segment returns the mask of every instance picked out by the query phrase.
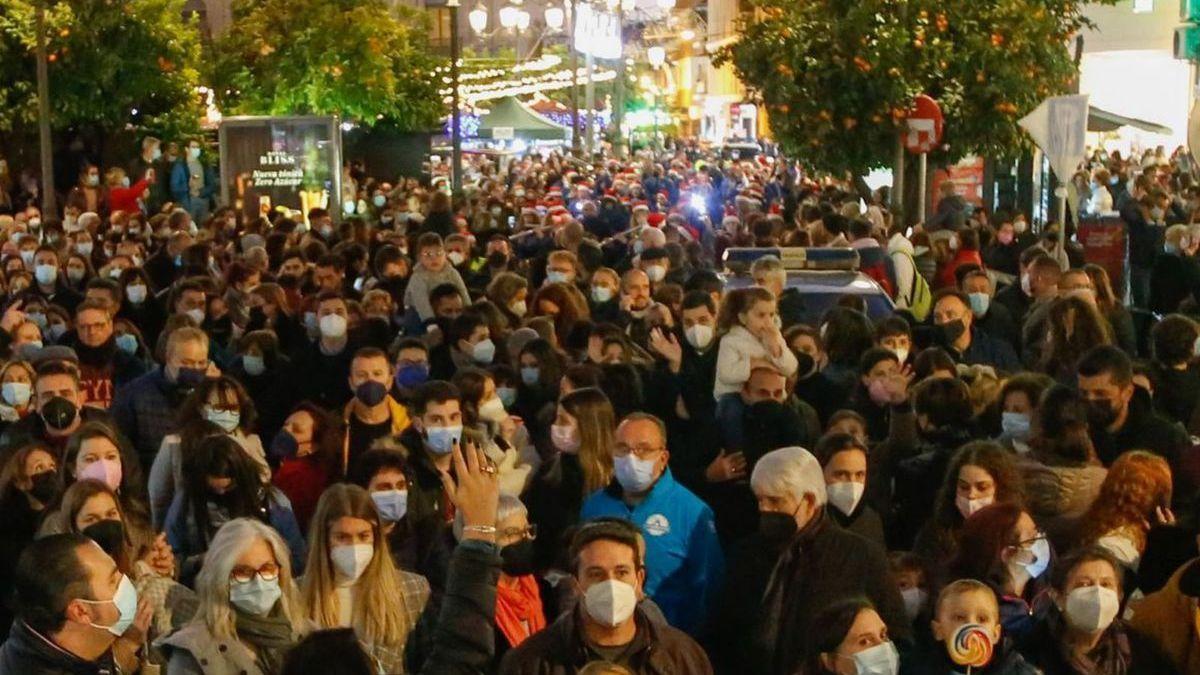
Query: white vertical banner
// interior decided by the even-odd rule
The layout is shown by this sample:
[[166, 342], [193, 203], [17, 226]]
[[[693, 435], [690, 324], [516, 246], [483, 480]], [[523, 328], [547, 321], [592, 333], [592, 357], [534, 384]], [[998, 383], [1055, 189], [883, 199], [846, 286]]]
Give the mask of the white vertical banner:
[[1069, 180], [1078, 165], [1085, 157], [1086, 131], [1089, 107], [1089, 96], [1085, 94], [1051, 97], [1046, 99], [1034, 110], [1018, 122], [1024, 128], [1045, 153], [1055, 173], [1063, 183]]

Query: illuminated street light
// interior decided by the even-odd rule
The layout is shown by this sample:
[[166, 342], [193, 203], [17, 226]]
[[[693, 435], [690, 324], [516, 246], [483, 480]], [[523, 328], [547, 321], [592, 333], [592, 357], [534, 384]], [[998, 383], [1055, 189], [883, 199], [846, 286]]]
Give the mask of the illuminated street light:
[[685, 41], [689, 41], [694, 39], [696, 34], [694, 30], [690, 29], [685, 29], [681, 32], [680, 37]]
[[509, 5], [502, 8], [499, 12], [499, 18], [501, 26], [506, 29], [510, 29], [516, 26], [519, 21], [520, 10], [514, 6]]
[[650, 65], [656, 69], [662, 66], [665, 62], [665, 49], [660, 46], [652, 46], [647, 49], [647, 58]]
[[526, 11], [522, 10], [517, 13], [517, 21], [516, 26], [517, 30], [522, 31], [528, 29], [531, 21], [531, 15]]
[[470, 11], [468, 17], [470, 26], [475, 33], [479, 34], [483, 33], [487, 26], [488, 18], [488, 14], [487, 10], [482, 4], [478, 4], [474, 9]]
[[673, 9], [676, 5], [676, 0], [656, 0], [659, 8], [668, 10]]
[[551, 6], [546, 8], [544, 14], [545, 22], [548, 27], [553, 30], [558, 30], [562, 28], [565, 18], [564, 10], [560, 7]]

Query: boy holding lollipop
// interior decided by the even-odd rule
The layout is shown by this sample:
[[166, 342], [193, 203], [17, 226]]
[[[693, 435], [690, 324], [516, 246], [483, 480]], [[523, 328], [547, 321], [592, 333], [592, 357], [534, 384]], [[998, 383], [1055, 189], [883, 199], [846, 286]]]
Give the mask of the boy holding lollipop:
[[1002, 632], [997, 598], [991, 588], [980, 582], [967, 578], [949, 584], [939, 593], [931, 625], [933, 642], [919, 645], [901, 673], [917, 675], [1036, 675], [1038, 670], [1026, 662]]

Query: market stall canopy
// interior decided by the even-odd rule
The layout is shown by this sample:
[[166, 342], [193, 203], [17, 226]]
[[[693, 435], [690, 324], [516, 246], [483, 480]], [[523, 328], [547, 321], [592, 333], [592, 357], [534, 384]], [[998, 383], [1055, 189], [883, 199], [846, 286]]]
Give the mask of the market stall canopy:
[[1169, 135], [1173, 132], [1169, 127], [1140, 119], [1122, 116], [1090, 105], [1087, 126], [1087, 130], [1091, 132], [1109, 132], [1114, 131], [1121, 127], [1127, 126], [1137, 128], [1152, 133]]
[[568, 138], [569, 128], [547, 120], [513, 97], [507, 97], [494, 102], [489, 113], [481, 117], [478, 132], [478, 138], [505, 139], [519, 138], [531, 140], [564, 140]]

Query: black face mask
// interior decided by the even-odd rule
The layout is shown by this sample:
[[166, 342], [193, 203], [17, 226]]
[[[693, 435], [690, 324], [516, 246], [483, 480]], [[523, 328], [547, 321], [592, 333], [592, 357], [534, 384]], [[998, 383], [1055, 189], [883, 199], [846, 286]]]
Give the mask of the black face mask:
[[102, 520], [83, 529], [80, 533], [94, 541], [111, 557], [117, 558], [125, 543], [125, 534], [123, 524], [120, 520]]
[[794, 354], [797, 360], [798, 366], [796, 371], [800, 379], [805, 379], [813, 373], [815, 366], [815, 361], [813, 357], [806, 352], [800, 351], [796, 351]]
[[176, 377], [176, 383], [180, 388], [187, 389], [193, 389], [204, 381], [206, 377], [206, 369], [179, 367]]
[[524, 538], [517, 542], [503, 547], [500, 552], [502, 560], [502, 571], [510, 577], [516, 577], [528, 575], [534, 573], [534, 543], [532, 539]]
[[263, 326], [266, 322], [266, 316], [264, 310], [260, 307], [254, 307], [249, 310], [249, 323], [253, 326]]
[[65, 398], [60, 396], [56, 396], [42, 406], [41, 415], [48, 427], [60, 431], [67, 429], [75, 420], [78, 414], [78, 410], [75, 405]]
[[295, 437], [289, 432], [285, 430], [281, 430], [274, 438], [270, 446], [269, 451], [270, 456], [275, 459], [281, 461], [295, 456], [298, 451], [298, 443]]
[[387, 386], [377, 381], [370, 380], [359, 385], [355, 391], [355, 397], [366, 406], [373, 407], [377, 405], [383, 401], [387, 395]]
[[791, 539], [796, 533], [798, 529], [794, 517], [786, 513], [770, 512], [760, 512], [759, 531], [762, 536], [769, 541], [782, 543]]
[[1112, 402], [1107, 400], [1095, 400], [1088, 402], [1088, 420], [1090, 427], [1094, 430], [1105, 430], [1116, 421], [1118, 415], [1118, 411], [1114, 410]]
[[960, 338], [966, 331], [966, 325], [962, 319], [957, 319], [946, 323], [940, 325], [946, 344], [951, 344]]
[[29, 493], [32, 497], [42, 504], [49, 504], [56, 498], [59, 492], [59, 487], [58, 476], [54, 470], [41, 472], [30, 477], [31, 483], [31, 487]]

